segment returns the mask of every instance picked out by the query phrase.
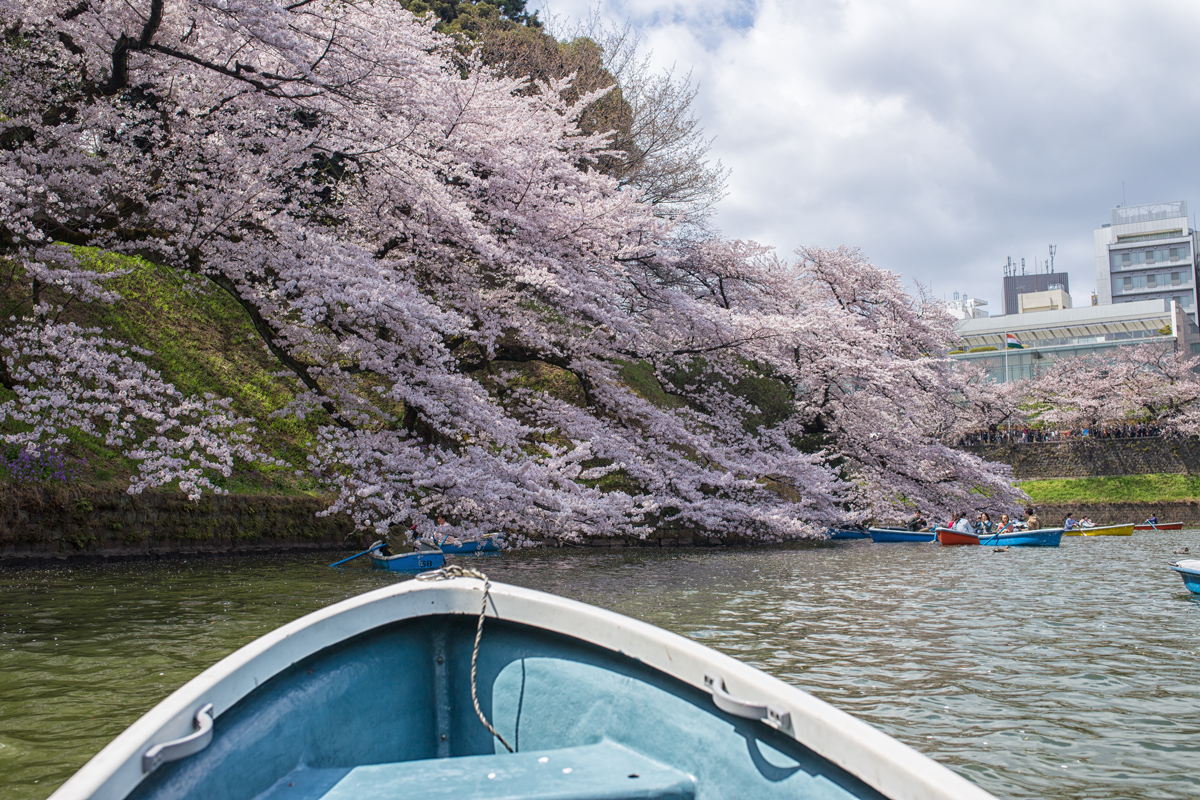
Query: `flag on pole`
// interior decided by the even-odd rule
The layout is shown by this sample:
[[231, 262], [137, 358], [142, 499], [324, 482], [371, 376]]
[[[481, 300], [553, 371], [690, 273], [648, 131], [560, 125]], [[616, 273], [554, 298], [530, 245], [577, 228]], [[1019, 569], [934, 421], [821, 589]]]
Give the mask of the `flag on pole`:
[[1013, 333], [1006, 333], [1006, 349], [1023, 349], [1024, 346]]

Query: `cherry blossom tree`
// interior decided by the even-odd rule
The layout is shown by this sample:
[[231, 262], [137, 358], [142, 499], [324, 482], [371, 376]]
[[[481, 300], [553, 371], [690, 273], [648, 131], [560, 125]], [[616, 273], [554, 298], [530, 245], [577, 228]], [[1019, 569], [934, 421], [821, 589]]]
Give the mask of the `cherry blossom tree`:
[[1200, 434], [1200, 377], [1196, 371], [1200, 358], [1184, 356], [1169, 344], [1146, 344], [1119, 348], [1109, 356], [1097, 354], [1055, 361], [1030, 388], [1029, 397], [1040, 405], [1038, 421], [1053, 428], [1078, 430], [1133, 423], [1151, 424], [1168, 433], [1188, 436]]
[[957, 411], [949, 421], [944, 435], [952, 440], [957, 440], [966, 435], [983, 431], [1021, 427], [1027, 425], [1031, 388], [1027, 380], [999, 383], [992, 381], [985, 370], [977, 364], [958, 360], [955, 364], [954, 386], [961, 398], [956, 404]]
[[[761, 246], [671, 228], [652, 202], [596, 168], [611, 142], [578, 126], [589, 96], [566, 102], [567, 83], [508, 78], [455, 51], [454, 42], [387, 0], [294, 0], [0, 0], [0, 254], [29, 280], [30, 306], [3, 328], [4, 385], [17, 396], [1, 412], [22, 424], [21, 442], [54, 442], [66, 424], [94, 431], [148, 463], [132, 490], [175, 481], [194, 494], [235, 458], [257, 459], [245, 421], [231, 418], [218, 400], [185, 398], [137, 360], [138, 352], [111, 337], [55, 320], [64, 302], [119, 302], [79, 259], [80, 247], [136, 256], [218, 287], [236, 300], [275, 359], [297, 382], [297, 400], [285, 413], [314, 417], [321, 436], [310, 463], [334, 497], [328, 513], [347, 512], [363, 529], [415, 524], [422, 533], [441, 512], [469, 533], [497, 529], [565, 539], [679, 529], [766, 539], [812, 535], [827, 525], [918, 510], [931, 515], [984, 494], [1002, 505], [1019, 497], [1004, 469], [948, 447], [939, 438], [953, 413], [949, 321], [927, 297], [909, 298], [897, 280], [850, 249], [804, 251], [789, 265]], [[578, 390], [569, 397], [527, 387], [518, 373], [532, 363], [566, 376]], [[665, 402], [638, 392], [627, 374], [646, 369]]]

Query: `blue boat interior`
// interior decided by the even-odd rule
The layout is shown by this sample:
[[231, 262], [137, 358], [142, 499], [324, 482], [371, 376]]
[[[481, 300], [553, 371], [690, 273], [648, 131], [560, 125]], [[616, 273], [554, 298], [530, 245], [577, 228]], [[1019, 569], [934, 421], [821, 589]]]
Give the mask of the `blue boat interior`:
[[477, 618], [447, 615], [396, 622], [318, 652], [267, 681], [215, 719], [213, 742], [202, 752], [164, 765], [148, 776], [129, 797], [144, 800], [380, 800], [491, 799], [583, 800], [760, 798], [875, 799], [884, 795], [765, 723], [733, 717], [715, 708], [711, 695], [629, 658], [560, 634], [493, 619], [486, 622], [479, 654], [477, 688], [482, 710], [516, 752], [509, 754], [476, 717], [470, 695], [470, 664]]

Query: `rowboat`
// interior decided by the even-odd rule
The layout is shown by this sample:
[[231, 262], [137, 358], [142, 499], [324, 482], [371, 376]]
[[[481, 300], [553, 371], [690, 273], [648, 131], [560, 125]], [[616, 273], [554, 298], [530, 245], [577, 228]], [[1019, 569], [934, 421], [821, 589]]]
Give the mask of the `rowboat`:
[[1180, 574], [1187, 589], [1196, 594], [1200, 594], [1200, 560], [1194, 559], [1180, 560], [1170, 565], [1170, 568]]
[[1062, 528], [1056, 529], [1041, 529], [986, 535], [980, 536], [980, 545], [1008, 546], [1058, 547], [1064, 532]]
[[479, 540], [470, 540], [453, 543], [446, 539], [437, 542], [438, 547], [444, 554], [462, 554], [481, 553], [500, 552], [502, 548], [498, 533]]
[[411, 552], [385, 556], [376, 551], [369, 552], [373, 568], [401, 572], [418, 572], [440, 568], [444, 565], [445, 561], [442, 549], [418, 542], [416, 551]]
[[52, 795], [52, 800], [161, 800], [181, 798], [346, 800], [392, 798], [411, 800], [631, 800], [738, 797], [759, 798], [995, 800], [992, 795], [884, 733], [740, 661], [648, 624], [582, 603], [522, 588], [462, 577], [473, 572], [452, 568], [359, 595], [296, 620], [243, 647], [184, 685], [118, 736]]
[[935, 541], [936, 535], [933, 531], [910, 531], [903, 529], [875, 528], [868, 528], [868, 533], [874, 543], [926, 543]]
[[939, 544], [944, 546], [955, 545], [979, 545], [981, 540], [980, 535], [972, 533], [967, 533], [947, 528], [939, 527], [936, 530], [936, 534]]
[[827, 531], [827, 539], [833, 540], [867, 539], [871, 536], [865, 531], [861, 529], [849, 528], [842, 528], [836, 529], [832, 528]]
[[1181, 531], [1183, 527], [1183, 522], [1173, 522], [1171, 523], [1163, 523], [1151, 524], [1147, 523], [1139, 524], [1134, 526], [1135, 531]]
[[1071, 536], [1077, 536], [1081, 535], [1092, 536], [1100, 536], [1104, 535], [1113, 536], [1128, 536], [1132, 535], [1135, 526], [1131, 523], [1126, 525], [1116, 525], [1072, 528], [1074, 529], [1064, 531], [1064, 535]]

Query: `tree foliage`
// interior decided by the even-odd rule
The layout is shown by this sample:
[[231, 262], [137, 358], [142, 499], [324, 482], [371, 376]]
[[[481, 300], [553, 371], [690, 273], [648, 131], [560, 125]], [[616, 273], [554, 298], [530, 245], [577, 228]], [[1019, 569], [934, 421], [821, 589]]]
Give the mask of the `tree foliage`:
[[[825, 525], [915, 509], [936, 514], [981, 492], [1000, 505], [1017, 498], [1003, 470], [945, 446], [939, 437], [950, 414], [949, 322], [928, 298], [906, 295], [895, 275], [876, 269], [854, 249], [802, 250], [790, 265], [754, 243], [727, 241], [696, 226], [674, 227], [650, 189], [663, 179], [647, 172], [635, 181], [612, 173], [610, 139], [580, 124], [599, 96], [548, 74], [535, 82], [494, 68], [397, 4], [364, 0], [280, 5], [272, 0], [0, 0], [5, 39], [0, 53], [0, 251], [28, 294], [27, 307], [3, 324], [1, 381], [15, 395], [0, 407], [19, 426], [2, 434], [10, 441], [50, 442], [65, 424], [130, 432], [118, 442], [149, 462], [133, 489], [174, 481], [195, 494], [234, 458], [256, 458], [245, 421], [223, 418], [217, 399], [186, 398], [138, 363], [138, 353], [104, 334], [58, 320], [67, 304], [120, 302], [76, 256], [79, 246], [133, 255], [218, 288], [237, 301], [274, 358], [297, 382], [297, 400], [286, 413], [322, 417], [310, 465], [334, 496], [331, 507], [376, 530], [446, 514], [468, 531], [500, 529], [566, 538], [679, 528], [770, 539], [811, 534]], [[551, 393], [522, 379], [521, 365], [540, 365], [571, 378], [573, 393]], [[645, 369], [670, 403], [651, 403], [624, 378], [630, 368]]]
[[978, 431], [1033, 426], [1049, 430], [1080, 432], [1130, 424], [1151, 424], [1169, 435], [1192, 436], [1200, 434], [1200, 358], [1183, 355], [1171, 344], [1156, 343], [1121, 347], [1109, 354], [1097, 354], [1054, 360], [1037, 378], [999, 384], [989, 381], [981, 368], [964, 361], [956, 367], [961, 409], [950, 434], [953, 438]]

